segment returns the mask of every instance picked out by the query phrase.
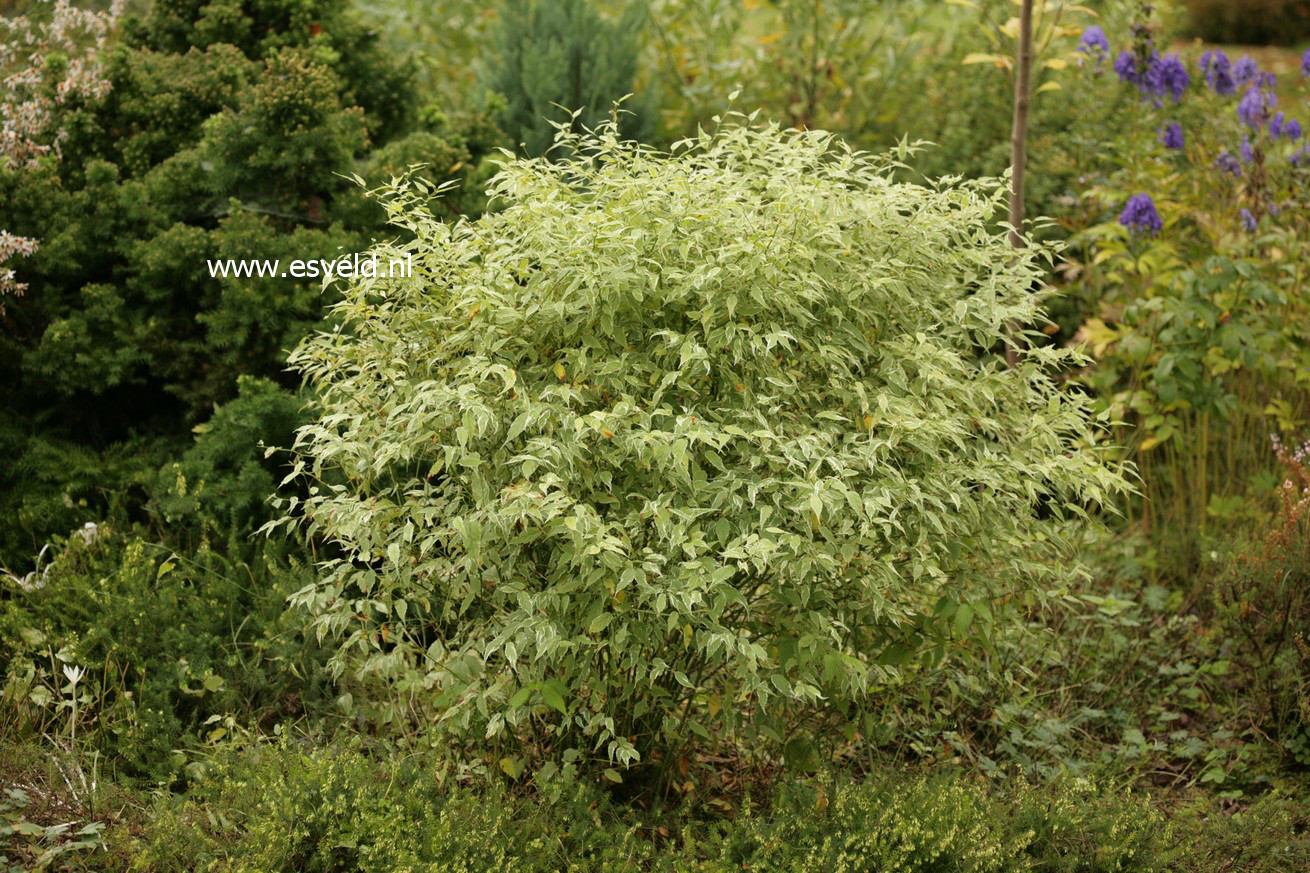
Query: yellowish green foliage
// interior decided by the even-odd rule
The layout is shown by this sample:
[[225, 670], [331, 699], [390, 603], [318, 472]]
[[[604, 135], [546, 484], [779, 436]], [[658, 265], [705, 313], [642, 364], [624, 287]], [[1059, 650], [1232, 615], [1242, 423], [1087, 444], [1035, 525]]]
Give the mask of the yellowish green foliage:
[[342, 639], [336, 669], [357, 678], [392, 683], [403, 702], [458, 738], [503, 740], [513, 775], [532, 754], [572, 763], [592, 756], [626, 766], [724, 732], [781, 744], [800, 763], [812, 758], [811, 736], [830, 723], [852, 724], [873, 691], [910, 658], [939, 659], [963, 638], [992, 627], [994, 600], [1059, 587], [1071, 578], [1067, 535], [1086, 506], [1124, 487], [1094, 433], [1084, 400], [1061, 390], [1049, 374], [1075, 354], [1025, 347], [1020, 366], [1007, 370], [997, 354], [1008, 324], [1041, 321], [1033, 288], [1047, 252], [1034, 247], [1016, 256], [990, 224], [1005, 193], [997, 181], [922, 188], [890, 180], [891, 160], [849, 152], [828, 135], [739, 126], [677, 146], [672, 156], [617, 141], [612, 128], [566, 140], [572, 161], [510, 160], [491, 188], [501, 208], [475, 222], [442, 225], [425, 212], [418, 190], [402, 185], [386, 197], [392, 218], [415, 238], [381, 256], [413, 255], [412, 279], [364, 279], [345, 288], [330, 330], [306, 341], [291, 357], [321, 396], [319, 419], [300, 431], [296, 471], [317, 482], [306, 502], [287, 509], [341, 551], [295, 600], [315, 614], [320, 633]]

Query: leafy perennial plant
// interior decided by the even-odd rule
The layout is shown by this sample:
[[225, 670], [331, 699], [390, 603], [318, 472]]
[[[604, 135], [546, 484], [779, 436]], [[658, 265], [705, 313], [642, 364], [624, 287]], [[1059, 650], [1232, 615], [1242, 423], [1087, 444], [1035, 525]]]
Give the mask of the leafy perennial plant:
[[383, 718], [422, 718], [458, 742], [493, 740], [505, 772], [600, 762], [615, 782], [624, 766], [670, 762], [696, 738], [773, 741], [795, 762], [815, 761], [815, 737], [850, 738], [878, 713], [872, 693], [913, 663], [935, 663], [968, 636], [986, 636], [1008, 602], [1028, 602], [1070, 579], [1071, 519], [1125, 486], [1082, 397], [1063, 392], [1050, 375], [1077, 354], [1020, 340], [1020, 364], [1007, 370], [999, 354], [1009, 325], [1041, 322], [1037, 286], [1047, 249], [1012, 250], [993, 222], [1006, 191], [1000, 180], [920, 186], [893, 182], [894, 160], [850, 152], [830, 135], [738, 125], [676, 145], [671, 155], [619, 141], [612, 125], [586, 135], [561, 134], [569, 161], [509, 160], [491, 187], [497, 212], [448, 225], [428, 213], [423, 182], [400, 182], [381, 193], [393, 222], [413, 237], [382, 249], [414, 254], [413, 278], [357, 280], [334, 308], [333, 327], [305, 341], [291, 358], [319, 392], [318, 418], [299, 432], [294, 472], [310, 480], [309, 496], [284, 508], [339, 549], [295, 600], [314, 613], [320, 634], [342, 639], [334, 666], [352, 682], [383, 683], [400, 703]]
[[[1106, 219], [1076, 235], [1066, 274], [1076, 279], [1086, 316], [1077, 339], [1087, 342], [1099, 362], [1087, 375], [1088, 384], [1103, 397], [1112, 417], [1127, 422], [1119, 440], [1135, 449], [1143, 481], [1142, 498], [1129, 503], [1130, 516], [1159, 531], [1176, 533], [1169, 548], [1179, 548], [1181, 578], [1197, 572], [1208, 549], [1203, 540], [1235, 519], [1246, 493], [1272, 495], [1277, 462], [1268, 449], [1271, 432], [1291, 439], [1304, 431], [1310, 410], [1310, 322], [1305, 268], [1310, 153], [1299, 118], [1305, 99], [1246, 54], [1233, 59], [1215, 47], [1187, 61], [1157, 52], [1149, 21], [1140, 20], [1119, 57], [1117, 91], [1137, 97], [1135, 116], [1107, 150], [1119, 157], [1088, 192], [1085, 201]], [[1310, 50], [1302, 56], [1300, 80], [1310, 73]], [[1104, 33], [1093, 33], [1082, 42], [1105, 43]]]

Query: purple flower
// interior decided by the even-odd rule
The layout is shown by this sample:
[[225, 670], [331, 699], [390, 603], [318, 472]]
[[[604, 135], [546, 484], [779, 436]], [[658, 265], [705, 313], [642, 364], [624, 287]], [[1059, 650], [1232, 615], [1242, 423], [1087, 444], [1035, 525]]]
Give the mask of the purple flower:
[[1240, 150], [1241, 158], [1244, 163], [1250, 163], [1254, 160], [1254, 156], [1249, 138], [1244, 137]]
[[1092, 25], [1085, 30], [1079, 42], [1079, 50], [1096, 59], [1098, 67], [1110, 51], [1109, 42], [1102, 28], [1097, 25]]
[[1225, 151], [1216, 159], [1215, 164], [1217, 168], [1224, 172], [1229, 173], [1236, 178], [1240, 178], [1242, 175], [1241, 165], [1237, 158]]
[[1221, 96], [1232, 95], [1236, 90], [1237, 85], [1232, 76], [1232, 65], [1226, 54], [1221, 49], [1204, 52], [1201, 58], [1200, 67], [1207, 84], [1213, 91]]
[[1124, 226], [1136, 231], [1148, 233], [1153, 236], [1163, 228], [1163, 224], [1151, 197], [1143, 192], [1129, 198], [1119, 218], [1119, 223]]
[[1302, 58], [1301, 65], [1301, 72], [1303, 77], [1310, 76], [1310, 49], [1307, 49]]
[[1284, 113], [1280, 111], [1273, 116], [1268, 125], [1270, 136], [1275, 139], [1281, 136], [1286, 136], [1289, 140], [1296, 141], [1302, 136], [1302, 129], [1299, 123], [1294, 119], [1287, 119]]
[[1180, 124], [1177, 122], [1172, 122], [1165, 127], [1161, 135], [1161, 142], [1167, 149], [1182, 150], [1185, 146], [1185, 136]]
[[1179, 101], [1191, 82], [1191, 78], [1184, 63], [1175, 53], [1161, 58], [1153, 55], [1147, 71], [1143, 90], [1156, 96], [1162, 96], [1166, 93], [1170, 94], [1175, 102]]
[[1142, 94], [1159, 98], [1168, 93], [1177, 102], [1190, 84], [1191, 78], [1184, 64], [1176, 54], [1163, 57], [1154, 52], [1145, 60], [1144, 68], [1138, 56], [1131, 51], [1125, 50], [1115, 59], [1114, 68], [1121, 81], [1135, 85]]
[[1255, 78], [1259, 71], [1258, 64], [1248, 55], [1243, 55], [1233, 66], [1232, 71], [1234, 79], [1237, 85], [1243, 85]]
[[1122, 82], [1136, 85], [1140, 85], [1142, 78], [1138, 66], [1137, 56], [1131, 50], [1123, 50], [1117, 57], [1113, 65], [1114, 70]]
[[1277, 99], [1275, 94], [1257, 85], [1253, 84], [1238, 103], [1237, 112], [1239, 119], [1248, 126], [1254, 129], [1263, 125], [1270, 116], [1272, 108], [1276, 105]]
[[1298, 167], [1306, 163], [1310, 162], [1310, 147], [1303, 147], [1296, 151], [1290, 156], [1289, 160], [1292, 166]]
[[1257, 226], [1257, 222], [1253, 214], [1247, 208], [1242, 208], [1239, 214], [1242, 227], [1249, 233], [1255, 232]]

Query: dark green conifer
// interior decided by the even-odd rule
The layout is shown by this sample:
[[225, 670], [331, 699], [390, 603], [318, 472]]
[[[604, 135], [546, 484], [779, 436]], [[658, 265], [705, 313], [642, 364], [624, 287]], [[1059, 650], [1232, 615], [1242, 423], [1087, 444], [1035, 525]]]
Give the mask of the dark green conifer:
[[383, 214], [347, 176], [355, 172], [374, 184], [414, 163], [427, 163], [430, 179], [464, 183], [445, 200], [446, 215], [480, 210], [483, 155], [500, 142], [487, 120], [420, 110], [408, 63], [391, 58], [345, 0], [159, 0], [141, 17], [122, 20], [117, 42], [98, 57], [111, 88], [103, 99], [73, 99], [59, 105], [62, 160], [48, 155], [34, 167], [0, 166], [0, 197], [7, 232], [39, 241], [37, 252], [17, 263], [28, 293], [8, 299], [0, 323], [0, 544], [0, 567], [25, 570], [46, 540], [119, 508], [124, 518], [142, 519], [158, 474], [192, 443], [191, 428], [236, 394], [239, 375], [264, 376], [294, 387], [283, 369], [284, 354], [318, 321], [325, 301], [320, 279], [213, 277], [208, 259], [330, 258], [364, 248], [382, 227]]
[[[614, 103], [633, 93], [637, 67], [638, 34], [645, 12], [641, 4], [631, 3], [615, 22], [604, 18], [588, 0], [507, 0], [502, 12], [494, 59], [489, 63], [485, 84], [504, 98], [506, 105], [498, 117], [499, 125], [528, 155], [541, 155], [550, 147], [556, 133], [552, 123], [571, 122], [574, 131], [593, 127], [610, 115]], [[628, 139], [645, 139], [650, 135], [652, 114], [643, 99], [625, 101], [620, 132]]]

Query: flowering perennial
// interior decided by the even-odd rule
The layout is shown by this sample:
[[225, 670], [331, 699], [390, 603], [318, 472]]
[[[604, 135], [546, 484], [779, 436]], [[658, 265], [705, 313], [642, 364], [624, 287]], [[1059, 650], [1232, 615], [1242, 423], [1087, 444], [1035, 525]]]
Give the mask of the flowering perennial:
[[1252, 128], [1258, 128], [1262, 126], [1270, 119], [1273, 107], [1277, 104], [1277, 97], [1273, 92], [1262, 87], [1254, 82], [1239, 102], [1237, 109], [1238, 117], [1243, 123]]
[[1121, 81], [1135, 85], [1143, 95], [1159, 98], [1167, 94], [1172, 97], [1175, 102], [1179, 101], [1191, 82], [1191, 77], [1183, 61], [1174, 53], [1163, 57], [1153, 52], [1143, 65], [1135, 52], [1124, 50], [1116, 59], [1114, 68]]
[[1191, 82], [1191, 78], [1183, 61], [1175, 53], [1161, 58], [1153, 57], [1145, 77], [1145, 92], [1157, 97], [1169, 94], [1175, 102], [1179, 101]]
[[[1220, 153], [1213, 163], [1217, 170], [1239, 180], [1245, 175], [1244, 165], [1262, 165], [1278, 153], [1268, 150], [1282, 139], [1295, 143], [1301, 141], [1304, 131], [1300, 122], [1283, 111], [1274, 111], [1278, 103], [1275, 74], [1262, 70], [1252, 56], [1244, 55], [1234, 63], [1220, 48], [1203, 51], [1198, 62], [1200, 78], [1208, 89], [1221, 98], [1241, 94], [1234, 109], [1241, 126], [1246, 129], [1239, 143]], [[1185, 62], [1177, 54], [1159, 55], [1146, 29], [1139, 27], [1134, 32], [1134, 45], [1119, 52], [1112, 66], [1122, 83], [1134, 86], [1144, 97], [1151, 97], [1157, 109], [1166, 94], [1179, 102], [1193, 80]], [[1151, 197], [1143, 192], [1128, 199], [1119, 217], [1120, 223], [1134, 231], [1155, 235], [1163, 226]], [[1257, 215], [1278, 215], [1278, 204], [1262, 192], [1261, 173], [1251, 172], [1257, 184], [1244, 195], [1252, 202], [1237, 215], [1242, 227], [1252, 232], [1258, 223]], [[1109, 54], [1109, 42], [1101, 27], [1089, 27], [1080, 37], [1079, 50], [1100, 60]], [[1158, 141], [1166, 150], [1185, 151], [1186, 137], [1179, 121], [1166, 121], [1158, 130]], [[1310, 164], [1310, 144], [1291, 151], [1285, 158], [1293, 168]], [[1310, 49], [1301, 58], [1301, 76], [1310, 78]]]
[[1215, 162], [1216, 167], [1222, 171], [1229, 173], [1236, 178], [1240, 178], [1242, 174], [1241, 164], [1238, 159], [1228, 152], [1223, 152], [1218, 157]]
[[1163, 224], [1152, 198], [1148, 194], [1140, 193], [1129, 198], [1119, 218], [1119, 223], [1135, 231], [1147, 233], [1153, 235], [1163, 229]]
[[1237, 84], [1233, 77], [1231, 61], [1222, 50], [1205, 51], [1200, 60], [1200, 68], [1206, 83], [1214, 92], [1222, 96], [1227, 96], [1236, 92]]
[[1259, 73], [1258, 64], [1248, 55], [1244, 55], [1233, 65], [1233, 76], [1237, 85], [1244, 85], [1253, 80]]
[[1182, 150], [1185, 146], [1185, 136], [1180, 124], [1177, 122], [1171, 122], [1163, 131], [1161, 137], [1161, 142], [1166, 148], [1176, 150]]
[[1138, 59], [1134, 52], [1125, 49], [1117, 57], [1113, 65], [1114, 70], [1122, 82], [1140, 86], [1142, 79], [1139, 69]]
[[1079, 42], [1079, 50], [1095, 58], [1099, 66], [1109, 54], [1110, 46], [1107, 37], [1102, 28], [1095, 24], [1085, 30]]

